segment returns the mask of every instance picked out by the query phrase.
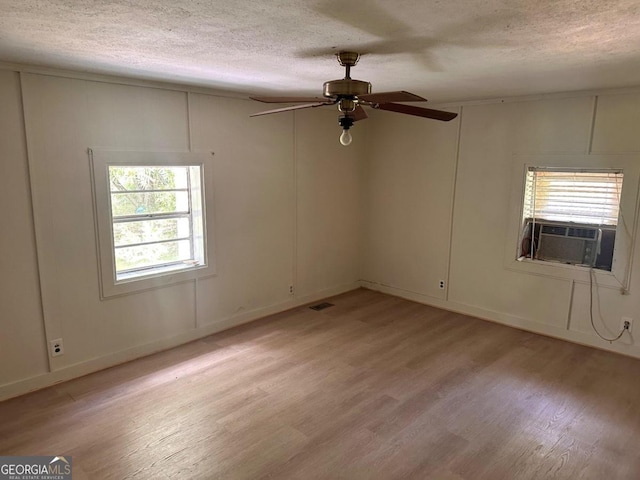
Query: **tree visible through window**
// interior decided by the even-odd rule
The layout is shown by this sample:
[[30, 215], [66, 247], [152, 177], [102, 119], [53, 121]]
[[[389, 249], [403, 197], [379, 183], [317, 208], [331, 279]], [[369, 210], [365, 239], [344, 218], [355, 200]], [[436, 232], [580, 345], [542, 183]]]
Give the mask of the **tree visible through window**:
[[112, 165], [108, 167], [114, 255], [116, 280], [125, 280], [129, 278], [202, 264], [204, 260], [201, 171], [200, 166], [124, 166]]

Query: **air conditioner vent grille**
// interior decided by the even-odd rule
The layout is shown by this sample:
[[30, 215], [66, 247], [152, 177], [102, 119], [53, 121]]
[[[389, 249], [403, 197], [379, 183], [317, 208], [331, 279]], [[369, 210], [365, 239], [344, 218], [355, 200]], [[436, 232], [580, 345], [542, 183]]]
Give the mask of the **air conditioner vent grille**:
[[547, 235], [561, 236], [568, 237], [592, 240], [596, 240], [598, 236], [598, 229], [594, 228], [577, 227], [543, 224], [542, 227], [541, 233]]
[[541, 223], [535, 258], [541, 260], [553, 261], [576, 265], [594, 265], [600, 252], [602, 230], [597, 228], [591, 228], [587, 225], [565, 225]]
[[567, 227], [563, 226], [551, 225], [543, 225], [542, 228], [542, 233], [545, 234], [557, 235], [561, 236], [565, 236], [566, 234]]
[[567, 235], [570, 237], [575, 237], [591, 239], [596, 239], [597, 235], [597, 229], [581, 228], [569, 228]]

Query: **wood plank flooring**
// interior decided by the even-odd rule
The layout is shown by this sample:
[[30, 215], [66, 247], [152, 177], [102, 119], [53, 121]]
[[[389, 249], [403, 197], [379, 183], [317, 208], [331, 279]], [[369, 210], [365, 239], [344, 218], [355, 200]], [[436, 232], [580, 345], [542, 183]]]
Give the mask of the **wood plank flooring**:
[[72, 455], [76, 479], [440, 479], [444, 480], [521, 479], [640, 479], [640, 361], [559, 341], [362, 289], [329, 299], [336, 306], [317, 312], [303, 307], [245, 325], [186, 345], [28, 395], [0, 403], [0, 455]]

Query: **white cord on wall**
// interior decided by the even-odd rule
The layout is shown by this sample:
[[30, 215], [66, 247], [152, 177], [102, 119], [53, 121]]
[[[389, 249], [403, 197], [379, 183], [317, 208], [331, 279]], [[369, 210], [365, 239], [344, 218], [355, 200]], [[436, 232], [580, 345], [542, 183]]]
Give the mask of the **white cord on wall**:
[[600, 334], [597, 329], [594, 322], [593, 313], [593, 296], [594, 278], [595, 272], [593, 271], [593, 267], [589, 267], [589, 275], [590, 281], [589, 285], [590, 287], [589, 291], [590, 295], [590, 303], [589, 310], [591, 325], [596, 334], [602, 339], [611, 343], [620, 339], [624, 333], [628, 329], [625, 327], [623, 327], [619, 334], [614, 338], [607, 338]]

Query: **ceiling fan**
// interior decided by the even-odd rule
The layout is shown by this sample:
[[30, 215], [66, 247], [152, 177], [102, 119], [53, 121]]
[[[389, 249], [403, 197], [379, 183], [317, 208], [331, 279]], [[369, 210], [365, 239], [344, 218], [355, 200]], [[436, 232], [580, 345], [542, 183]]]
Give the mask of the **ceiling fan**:
[[338, 121], [343, 130], [340, 139], [341, 144], [347, 146], [353, 141], [349, 130], [356, 121], [363, 120], [368, 117], [362, 106], [443, 121], [449, 121], [455, 118], [458, 114], [449, 112], [401, 104], [394, 102], [423, 102], [428, 100], [417, 95], [404, 91], [399, 91], [376, 93], [371, 93], [371, 83], [350, 78], [350, 69], [357, 64], [360, 54], [353, 52], [341, 52], [336, 54], [339, 64], [346, 69], [345, 78], [325, 82], [323, 86], [323, 97], [249, 97], [254, 100], [266, 103], [303, 103], [298, 105], [268, 110], [250, 115], [251, 117], [302, 109], [319, 107], [337, 104], [340, 115]]

